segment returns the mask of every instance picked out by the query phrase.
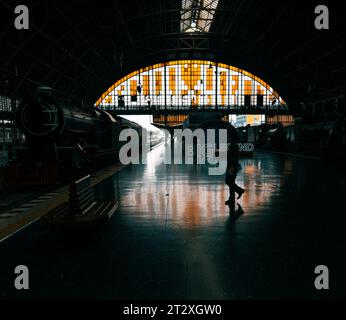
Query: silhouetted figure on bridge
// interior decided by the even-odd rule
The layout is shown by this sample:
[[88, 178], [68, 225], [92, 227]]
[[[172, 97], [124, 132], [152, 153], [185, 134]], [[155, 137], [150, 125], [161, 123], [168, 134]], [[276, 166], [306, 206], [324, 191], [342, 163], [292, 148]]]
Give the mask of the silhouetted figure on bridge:
[[151, 99], [149, 95], [147, 95], [146, 98], [147, 105], [150, 110], [151, 107]]

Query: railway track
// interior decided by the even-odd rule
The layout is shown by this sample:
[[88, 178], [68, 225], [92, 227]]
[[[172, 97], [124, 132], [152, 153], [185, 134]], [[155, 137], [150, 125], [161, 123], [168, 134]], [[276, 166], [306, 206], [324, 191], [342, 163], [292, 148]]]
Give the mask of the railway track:
[[40, 188], [33, 190], [13, 188], [9, 188], [4, 190], [0, 191], [0, 216], [5, 213], [15, 208], [19, 207], [29, 201], [34, 200], [45, 194], [50, 192], [56, 188], [51, 188], [51, 190]]

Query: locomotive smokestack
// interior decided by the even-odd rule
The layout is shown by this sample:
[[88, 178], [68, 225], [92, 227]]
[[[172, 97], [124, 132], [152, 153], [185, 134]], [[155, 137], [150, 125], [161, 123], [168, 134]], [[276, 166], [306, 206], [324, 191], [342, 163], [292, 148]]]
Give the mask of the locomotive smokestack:
[[45, 96], [52, 96], [53, 90], [51, 87], [45, 86], [39, 86], [36, 90], [36, 92], [34, 92], [38, 95]]

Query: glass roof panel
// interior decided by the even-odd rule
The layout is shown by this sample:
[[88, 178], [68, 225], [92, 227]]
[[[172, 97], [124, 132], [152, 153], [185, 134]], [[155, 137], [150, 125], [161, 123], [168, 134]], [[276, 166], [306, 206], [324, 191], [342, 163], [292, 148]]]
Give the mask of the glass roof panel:
[[182, 0], [181, 18], [180, 27], [180, 32], [209, 32], [215, 13], [219, 0]]

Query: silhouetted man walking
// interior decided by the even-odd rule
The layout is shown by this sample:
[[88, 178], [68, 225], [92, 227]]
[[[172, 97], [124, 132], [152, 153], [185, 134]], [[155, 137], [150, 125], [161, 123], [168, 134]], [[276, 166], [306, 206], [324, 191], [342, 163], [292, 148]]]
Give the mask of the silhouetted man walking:
[[229, 186], [229, 193], [230, 191], [229, 199], [224, 204], [229, 205], [234, 204], [234, 193], [237, 193], [238, 195], [237, 199], [239, 199], [245, 191], [246, 190], [242, 188], [237, 185], [235, 181], [236, 179], [237, 173], [240, 167], [239, 162], [239, 147], [237, 143], [231, 143], [228, 148], [227, 155], [227, 167], [225, 179], [225, 183]]

